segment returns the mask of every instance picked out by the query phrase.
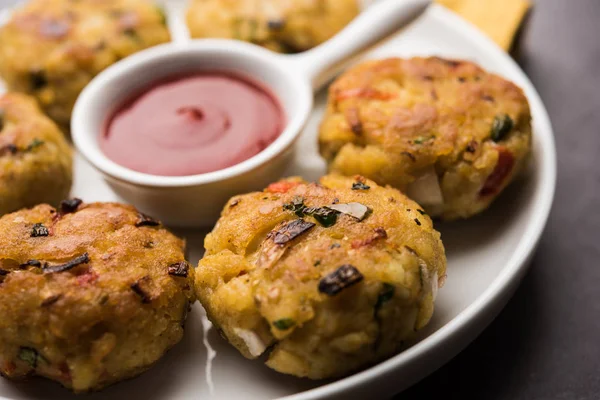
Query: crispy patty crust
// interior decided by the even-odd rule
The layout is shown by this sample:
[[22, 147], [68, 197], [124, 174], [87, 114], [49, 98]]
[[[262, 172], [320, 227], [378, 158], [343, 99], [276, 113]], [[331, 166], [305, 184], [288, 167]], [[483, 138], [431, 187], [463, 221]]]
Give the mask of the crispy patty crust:
[[50, 119], [44, 116], [33, 99], [25, 95], [16, 93], [9, 93], [0, 96], [0, 215], [42, 203], [56, 204], [68, 195], [72, 182], [72, 150], [59, 129]]
[[168, 41], [170, 37], [162, 10], [149, 0], [32, 0], [14, 12], [7, 24], [0, 29], [0, 75], [7, 83], [10, 89], [33, 94], [48, 114], [63, 127], [67, 129], [73, 106], [80, 92], [95, 75], [118, 60], [145, 48]]
[[99, 389], [114, 382], [137, 375], [152, 365], [171, 347], [180, 341], [189, 305], [195, 301], [193, 286], [194, 270], [184, 259], [184, 243], [165, 229], [156, 221], [136, 211], [133, 207], [114, 203], [83, 204], [77, 199], [62, 201], [58, 209], [44, 205], [6, 215], [0, 219], [0, 338], [0, 373], [11, 380], [33, 375], [48, 377], [77, 392]]
[[333, 36], [352, 20], [360, 11], [357, 0], [249, 0], [245, 1], [233, 0], [193, 0], [187, 12], [187, 22], [192, 38], [229, 38], [242, 40], [254, 43], [278, 52], [293, 53], [304, 51], [316, 46]]
[[524, 167], [531, 148], [531, 116], [527, 100], [521, 89], [514, 84], [467, 61], [448, 60], [434, 57], [406, 59], [393, 58], [365, 62], [349, 70], [336, 80], [330, 87], [326, 114], [320, 128], [319, 140], [321, 153], [328, 162], [331, 171], [348, 175], [361, 174], [383, 184], [390, 184], [400, 189], [423, 206], [430, 215], [448, 220], [469, 217], [486, 209]]
[[445, 278], [446, 259], [439, 233], [433, 229], [431, 220], [418, 205], [394, 189], [381, 187], [361, 177], [352, 178], [328, 175], [316, 183], [306, 183], [297, 177], [272, 184], [264, 191], [233, 197], [225, 207], [220, 220], [205, 240], [206, 254], [196, 270], [196, 290], [209, 318], [228, 340], [247, 358], [256, 358], [265, 354], [267, 365], [280, 372], [315, 379], [344, 375], [394, 354], [405, 339], [426, 325], [432, 316], [436, 291]]

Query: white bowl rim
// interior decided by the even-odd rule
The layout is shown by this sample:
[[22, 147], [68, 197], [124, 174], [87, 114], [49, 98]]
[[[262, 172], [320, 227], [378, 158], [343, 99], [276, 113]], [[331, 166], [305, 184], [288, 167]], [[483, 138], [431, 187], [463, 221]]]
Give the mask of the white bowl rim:
[[[396, 355], [370, 368], [334, 382], [295, 394], [278, 398], [278, 400], [312, 400], [334, 398], [366, 385], [379, 376], [389, 374], [404, 364], [414, 363], [426, 355], [434, 354], [451, 339], [457, 339], [468, 329], [479, 329], [478, 335], [483, 328], [476, 328], [482, 315], [494, 312], [494, 318], [501, 307], [494, 308], [497, 304], [506, 301], [527, 270], [530, 258], [535, 250], [547, 222], [554, 198], [556, 182], [556, 150], [551, 122], [542, 100], [531, 82], [512, 58], [494, 42], [486, 36], [476, 27], [453, 12], [446, 9], [442, 5], [432, 4], [427, 12], [446, 23], [453, 29], [460, 32], [480, 48], [494, 48], [495, 56], [503, 66], [515, 75], [520, 75], [527, 91], [532, 114], [542, 129], [537, 133], [541, 156], [539, 166], [540, 178], [539, 189], [535, 195], [536, 212], [530, 216], [529, 224], [523, 234], [522, 240], [498, 275], [480, 296], [450, 321], [420, 341]], [[469, 342], [450, 350], [454, 357]], [[493, 318], [488, 318], [484, 325], [488, 324]]]
[[[134, 54], [108, 67], [95, 77], [84, 89], [77, 99], [73, 112], [71, 133], [74, 144], [87, 161], [104, 174], [112, 178], [139, 186], [168, 188], [197, 186], [226, 180], [246, 173], [268, 163], [279, 154], [286, 151], [302, 133], [302, 129], [313, 107], [313, 94], [309, 83], [302, 74], [297, 74], [284, 57], [255, 45], [239, 41], [223, 39], [197, 39], [184, 42], [170, 42], [153, 47]], [[183, 176], [164, 176], [148, 174], [133, 170], [120, 165], [108, 158], [101, 150], [96, 133], [87, 127], [86, 117], [95, 104], [95, 99], [103, 93], [115, 79], [146, 63], [183, 54], [196, 54], [204, 52], [215, 52], [225, 54], [237, 53], [239, 58], [258, 59], [271, 64], [285, 76], [290, 89], [296, 92], [300, 100], [299, 105], [292, 115], [286, 115], [287, 119], [286, 127], [276, 140], [259, 153], [248, 159], [230, 167], [207, 173]], [[247, 78], [254, 79], [249, 73]]]

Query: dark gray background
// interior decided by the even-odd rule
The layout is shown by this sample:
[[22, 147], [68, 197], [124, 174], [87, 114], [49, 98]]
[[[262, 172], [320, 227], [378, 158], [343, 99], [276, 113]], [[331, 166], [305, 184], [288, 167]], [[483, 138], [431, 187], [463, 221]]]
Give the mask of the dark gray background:
[[401, 395], [396, 396], [394, 400], [430, 399], [527, 400], [593, 400], [600, 399], [600, 229], [600, 214], [596, 208], [600, 203], [600, 0], [535, 0], [535, 4], [528, 17], [517, 40], [513, 55], [537, 88], [549, 112], [555, 132], [558, 152], [558, 184], [554, 206], [546, 229], [528, 275], [506, 308], [481, 336], [451, 362]]

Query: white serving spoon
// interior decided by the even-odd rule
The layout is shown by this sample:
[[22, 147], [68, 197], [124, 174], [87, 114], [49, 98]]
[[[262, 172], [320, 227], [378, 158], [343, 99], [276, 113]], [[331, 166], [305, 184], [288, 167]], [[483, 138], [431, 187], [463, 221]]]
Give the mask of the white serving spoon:
[[[293, 153], [293, 145], [303, 129], [313, 107], [313, 93], [320, 88], [353, 57], [369, 48], [411, 22], [425, 10], [431, 0], [382, 0], [367, 9], [332, 39], [308, 51], [294, 55], [281, 55], [251, 44], [231, 40], [207, 39], [175, 42], [154, 47], [131, 56], [111, 66], [94, 78], [80, 95], [75, 106], [71, 124], [73, 141], [84, 157], [101, 172], [114, 191], [126, 201], [135, 205], [142, 211], [162, 220], [167, 225], [192, 227], [212, 225], [217, 219], [224, 204], [231, 196], [263, 188], [280, 177]], [[203, 174], [179, 177], [150, 175], [125, 168], [108, 159], [100, 149], [98, 139], [103, 132], [107, 118], [131, 95], [166, 77], [202, 71], [225, 71], [257, 80], [269, 88], [280, 101], [287, 119], [287, 126], [278, 138], [263, 151], [249, 159], [226, 169]]]

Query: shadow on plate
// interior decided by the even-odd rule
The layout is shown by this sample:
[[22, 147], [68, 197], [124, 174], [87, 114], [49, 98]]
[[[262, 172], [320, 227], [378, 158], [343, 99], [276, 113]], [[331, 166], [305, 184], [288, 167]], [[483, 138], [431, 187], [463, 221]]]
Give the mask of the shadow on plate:
[[538, 339], [545, 334], [543, 320], [553, 311], [544, 306], [545, 296], [550, 295], [552, 289], [544, 288], [540, 271], [533, 268], [526, 276], [513, 298], [490, 326], [468, 347], [445, 366], [403, 393], [396, 396], [394, 400], [430, 399], [449, 395], [451, 399], [477, 399], [498, 400], [514, 398], [517, 394], [515, 390], [535, 378], [531, 376], [532, 364], [539, 361], [548, 350]]

